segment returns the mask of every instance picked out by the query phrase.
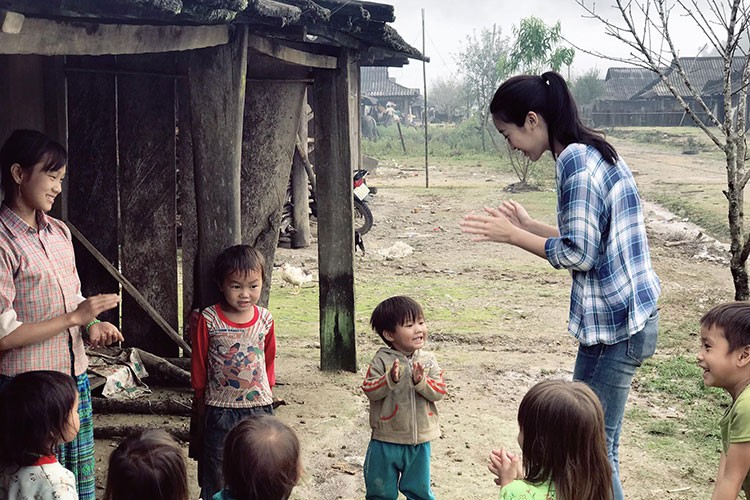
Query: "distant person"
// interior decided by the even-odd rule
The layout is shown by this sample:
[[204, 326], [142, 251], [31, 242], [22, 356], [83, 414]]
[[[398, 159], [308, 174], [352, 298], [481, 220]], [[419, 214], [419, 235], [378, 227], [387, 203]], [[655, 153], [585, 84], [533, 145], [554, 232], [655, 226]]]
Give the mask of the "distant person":
[[300, 478], [302, 471], [300, 445], [298, 437], [292, 429], [276, 417], [265, 415], [254, 415], [242, 420], [227, 436], [224, 448], [223, 469], [225, 487], [213, 496], [213, 500], [287, 500]]
[[463, 232], [475, 235], [474, 241], [489, 241], [511, 244], [547, 260], [555, 268], [568, 270], [572, 277], [568, 330], [580, 343], [573, 378], [588, 384], [599, 396], [605, 413], [608, 453], [612, 465], [615, 500], [624, 499], [619, 473], [619, 442], [625, 406], [635, 370], [656, 351], [660, 281], [652, 267], [640, 197], [632, 173], [611, 144], [598, 132], [584, 126], [579, 118], [575, 102], [563, 78], [557, 72], [547, 72], [540, 76], [523, 75], [510, 78], [498, 88], [489, 107], [495, 126], [513, 148], [521, 151], [532, 161], [537, 161], [547, 151], [551, 151], [556, 167], [557, 203], [557, 227], [532, 219], [522, 205], [515, 201], [505, 201], [497, 208], [485, 207], [483, 214], [469, 213], [461, 223]]
[[84, 341], [95, 347], [123, 340], [121, 333], [112, 323], [98, 321], [97, 315], [119, 305], [118, 294], [102, 294], [86, 298], [82, 297], [70, 232], [65, 223], [47, 215], [60, 192], [67, 169], [67, 154], [63, 146], [36, 130], [15, 130], [0, 148], [0, 177], [4, 198], [0, 207], [0, 387], [17, 374], [37, 370], [54, 370], [74, 377], [78, 386], [80, 430], [76, 438], [60, 447], [57, 454], [60, 463], [75, 474], [80, 500], [95, 500], [95, 469], [92, 406]]
[[732, 302], [719, 305], [708, 311], [701, 319], [701, 347], [697, 357], [698, 365], [703, 369], [703, 381], [706, 386], [722, 388], [732, 397], [732, 404], [720, 421], [722, 448], [718, 472], [711, 500], [736, 500], [743, 489], [746, 498], [750, 498], [750, 389], [750, 302]]
[[182, 448], [169, 433], [160, 429], [154, 429], [130, 436], [122, 440], [110, 456], [104, 500], [190, 500], [186, 464]]
[[546, 380], [538, 383], [529, 390], [521, 402], [518, 413], [519, 434], [518, 442], [522, 450], [522, 458], [503, 447], [491, 452], [489, 470], [496, 476], [495, 483], [501, 486], [500, 500], [611, 500], [613, 496], [610, 466], [607, 455], [603, 412], [597, 396], [588, 386], [582, 383], [562, 380]]
[[79, 396], [75, 381], [71, 376], [55, 371], [29, 371], [16, 376], [0, 390], [0, 481], [0, 498], [11, 500], [79, 500], [74, 474], [59, 463], [55, 454], [59, 445], [74, 440], [80, 425], [78, 411]]
[[221, 474], [224, 441], [230, 430], [246, 417], [261, 414], [273, 414], [272, 388], [275, 384], [275, 365], [276, 343], [273, 318], [268, 310], [257, 305], [263, 285], [265, 261], [262, 254], [248, 245], [236, 245], [223, 250], [215, 260], [214, 275], [223, 296], [223, 301], [202, 310], [192, 335], [192, 360], [191, 383], [195, 393], [194, 418], [203, 423], [202, 455], [199, 461], [199, 477], [202, 499], [209, 499], [223, 487]]
[[367, 499], [397, 499], [400, 490], [408, 499], [435, 500], [430, 484], [431, 441], [441, 436], [436, 403], [446, 395], [446, 385], [434, 355], [423, 350], [428, 334], [422, 307], [414, 300], [404, 296], [395, 296], [378, 303], [371, 316], [370, 324], [388, 346], [379, 349], [370, 364], [362, 387], [370, 402], [370, 423], [372, 433], [364, 464], [364, 475]]

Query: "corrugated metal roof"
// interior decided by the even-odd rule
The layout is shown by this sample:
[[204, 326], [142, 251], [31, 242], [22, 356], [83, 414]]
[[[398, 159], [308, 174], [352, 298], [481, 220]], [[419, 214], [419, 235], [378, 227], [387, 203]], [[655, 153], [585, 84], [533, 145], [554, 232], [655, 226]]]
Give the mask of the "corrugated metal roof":
[[[724, 63], [723, 57], [686, 57], [678, 59], [693, 88], [697, 90], [700, 94], [704, 94], [708, 83], [723, 79]], [[660, 80], [656, 80], [650, 86], [646, 87], [634, 97], [640, 98], [673, 97], [666, 84]], [[682, 97], [689, 97], [693, 95], [676, 69], [676, 62], [673, 62], [666, 74], [666, 78]], [[732, 72], [741, 71], [745, 63], [745, 57], [735, 57], [732, 62]], [[716, 87], [713, 82], [710, 87]]]
[[420, 95], [420, 90], [416, 89], [408, 88], [398, 84], [389, 78], [388, 67], [362, 67], [360, 75], [361, 89], [361, 94], [372, 97], [407, 97]]
[[608, 69], [605, 79], [605, 95], [599, 99], [604, 101], [621, 100], [628, 100], [645, 87], [653, 82], [657, 77], [655, 73], [643, 68], [629, 67], [615, 67]]
[[[33, 17], [113, 23], [174, 24], [200, 25], [240, 23], [258, 27], [263, 33], [283, 37], [301, 36], [305, 33], [315, 34], [328, 39], [331, 45], [340, 45], [340, 41], [335, 39], [335, 35], [345, 35], [360, 44], [359, 48], [366, 51], [368, 47], [383, 49], [389, 53], [373, 56], [373, 60], [390, 61], [396, 65], [406, 63], [406, 58], [423, 59], [422, 54], [403, 40], [393, 28], [387, 24], [395, 20], [394, 7], [388, 4], [351, 0], [0, 0], [0, 8]], [[296, 26], [304, 29], [289, 29]]]

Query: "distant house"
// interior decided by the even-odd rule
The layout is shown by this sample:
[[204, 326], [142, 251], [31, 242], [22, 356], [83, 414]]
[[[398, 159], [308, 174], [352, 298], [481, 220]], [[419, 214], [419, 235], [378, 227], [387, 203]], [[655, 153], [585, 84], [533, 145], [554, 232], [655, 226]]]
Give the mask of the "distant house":
[[360, 80], [361, 95], [368, 97], [379, 107], [386, 108], [388, 103], [392, 103], [398, 111], [405, 115], [410, 114], [421, 116], [422, 107], [420, 90], [406, 87], [396, 83], [395, 78], [390, 77], [388, 71], [388, 67], [378, 66], [365, 67], [361, 67]]
[[595, 102], [591, 113], [591, 117], [595, 126], [619, 126], [642, 125], [644, 114], [643, 103], [632, 101], [633, 97], [654, 82], [656, 74], [645, 68], [627, 67], [608, 68], [605, 80], [605, 94]]
[[[723, 82], [724, 60], [720, 57], [686, 57], [679, 60], [693, 88], [698, 89], [703, 100], [719, 120], [723, 120], [724, 113], [723, 106]], [[664, 82], [657, 80], [634, 96], [634, 99], [647, 100], [655, 111], [665, 113], [671, 112], [672, 117], [669, 124], [676, 125], [692, 125], [693, 123], [669, 90]], [[666, 76], [667, 80], [690, 105], [694, 104], [695, 100], [684, 79], [679, 74], [674, 62], [668, 70]], [[734, 89], [739, 88], [742, 72], [746, 61], [745, 57], [735, 57], [732, 62], [733, 84]], [[707, 121], [707, 115], [697, 106], [691, 106], [694, 112]]]
[[[694, 125], [693, 121], [669, 89], [667, 84], [656, 73], [643, 68], [611, 68], [607, 71], [605, 96], [598, 100], [593, 107], [592, 118], [595, 126], [673, 126]], [[723, 102], [723, 80], [724, 62], [722, 57], [683, 57], [678, 60], [685, 73], [692, 88], [697, 90], [704, 102], [719, 120], [723, 120], [724, 115]], [[665, 70], [665, 79], [690, 106], [700, 118], [707, 121], [707, 114], [697, 106], [693, 106], [696, 102], [693, 93], [677, 70], [677, 62], [673, 61], [669, 68]], [[739, 87], [746, 58], [736, 57], [733, 61], [733, 90]]]

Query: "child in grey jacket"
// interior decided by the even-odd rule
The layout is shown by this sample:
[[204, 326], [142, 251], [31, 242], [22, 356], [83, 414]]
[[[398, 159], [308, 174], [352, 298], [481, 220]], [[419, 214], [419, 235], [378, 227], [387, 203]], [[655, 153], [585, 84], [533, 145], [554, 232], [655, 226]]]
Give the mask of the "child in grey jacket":
[[435, 402], [445, 397], [446, 389], [443, 374], [432, 354], [422, 350], [427, 337], [427, 331], [421, 306], [410, 297], [396, 296], [382, 301], [372, 312], [370, 324], [388, 346], [380, 348], [369, 366], [362, 388], [370, 401], [370, 422], [372, 433], [364, 465], [367, 498], [397, 499], [399, 490], [409, 499], [434, 500], [434, 495], [430, 487], [430, 441], [441, 436]]

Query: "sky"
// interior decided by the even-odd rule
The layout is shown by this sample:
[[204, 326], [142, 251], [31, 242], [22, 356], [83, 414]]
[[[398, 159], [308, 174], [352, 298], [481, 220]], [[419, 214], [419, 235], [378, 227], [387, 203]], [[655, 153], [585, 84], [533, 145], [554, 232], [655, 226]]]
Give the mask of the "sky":
[[[422, 20], [421, 9], [425, 9], [425, 54], [431, 58], [426, 68], [429, 91], [430, 82], [439, 77], [446, 78], [457, 75], [457, 68], [455, 60], [468, 35], [496, 25], [501, 29], [502, 36], [511, 36], [513, 26], [518, 26], [521, 19], [532, 15], [541, 18], [549, 27], [560, 20], [563, 36], [579, 47], [627, 58], [630, 51], [625, 44], [605, 34], [603, 25], [598, 21], [586, 17], [586, 12], [573, 0], [375, 0], [394, 5], [396, 20], [392, 25], [407, 42], [422, 52]], [[706, 42], [698, 36], [697, 27], [684, 17], [675, 12], [671, 17], [674, 27], [671, 31], [682, 56], [695, 56]], [[390, 68], [389, 73], [400, 84], [410, 88], [423, 88], [422, 61], [412, 60], [403, 68]], [[584, 73], [591, 68], [599, 69], [601, 79], [605, 76], [607, 68], [624, 64], [601, 59], [577, 50], [571, 70], [571, 76]], [[616, 16], [617, 12], [611, 0], [599, 0], [596, 11], [605, 16]]]

